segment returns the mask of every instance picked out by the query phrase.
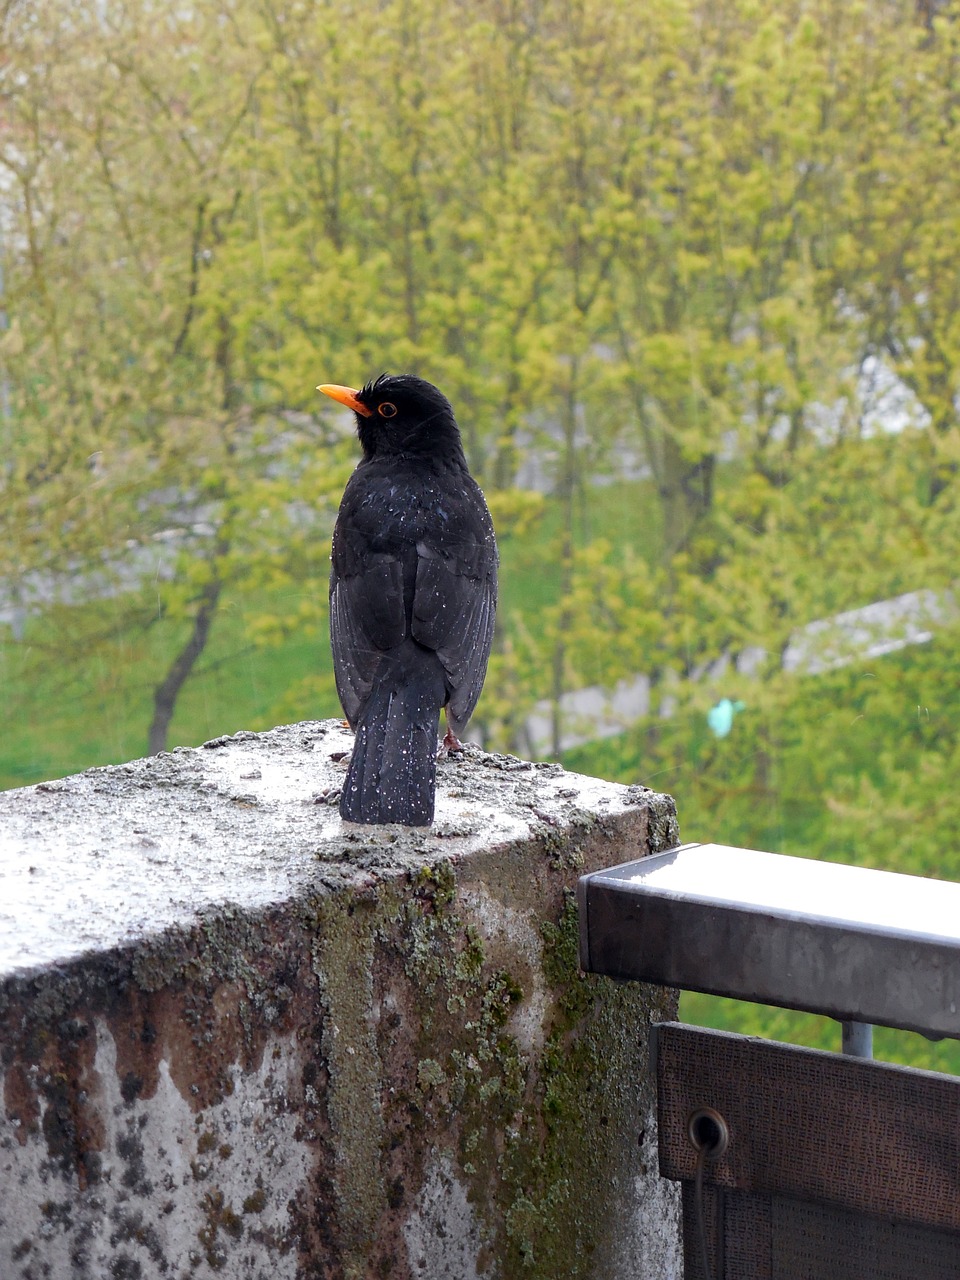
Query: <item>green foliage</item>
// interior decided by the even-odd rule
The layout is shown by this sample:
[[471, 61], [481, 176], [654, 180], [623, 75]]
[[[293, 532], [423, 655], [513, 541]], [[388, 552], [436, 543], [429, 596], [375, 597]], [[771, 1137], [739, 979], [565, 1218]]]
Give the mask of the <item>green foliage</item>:
[[706, 708], [732, 689], [730, 678], [677, 690], [680, 701], [670, 719], [651, 718], [622, 736], [567, 753], [570, 765], [624, 782], [637, 782], [681, 796], [683, 839], [715, 841], [950, 879], [960, 879], [960, 841], [956, 840], [957, 804], [954, 789], [946, 784], [960, 747], [960, 683], [953, 671], [960, 634], [953, 628], [941, 631], [933, 642], [815, 676], [788, 674], [762, 682], [741, 678], [734, 692], [747, 704], [728, 737], [716, 739], [706, 726]]
[[[924, 444], [920, 493], [939, 494], [952, 470], [954, 294], [949, 98], [956, 27], [916, 28], [911, 6], [855, 7], [825, 0], [760, 16], [750, 0], [705, 14], [697, 3], [541, 5], [533, 12], [410, 0], [367, 11], [283, 0], [165, 11], [145, 1], [91, 12], [75, 0], [57, 0], [28, 22], [18, 5], [4, 11], [9, 142], [0, 158], [9, 179], [12, 225], [4, 270], [10, 326], [2, 342], [13, 459], [4, 479], [2, 579], [57, 576], [114, 548], [178, 532], [175, 575], [156, 584], [160, 612], [193, 624], [186, 634], [202, 648], [223, 592], [316, 574], [302, 503], [324, 512], [336, 498], [351, 456], [314, 401], [319, 378], [354, 381], [381, 367], [411, 367], [445, 385], [460, 408], [474, 464], [495, 491], [506, 529], [526, 537], [537, 508], [508, 493], [523, 449], [551, 453], [562, 515], [557, 552], [560, 603], [546, 630], [550, 695], [594, 674], [579, 652], [589, 598], [582, 585], [604, 549], [577, 548], [576, 524], [588, 474], [617, 475], [623, 450], [643, 460], [655, 481], [657, 541], [676, 615], [687, 602], [682, 574], [705, 578], [746, 549], [714, 517], [717, 458], [735, 446], [750, 475], [776, 487], [811, 463], [811, 403], [836, 404], [865, 353], [884, 350], [911, 384], [938, 428]], [[651, 590], [622, 557], [618, 572], [635, 607]], [[112, 627], [127, 634], [145, 626], [140, 609], [114, 607]], [[282, 621], [257, 621], [254, 642], [282, 636]], [[78, 655], [102, 643], [96, 630], [73, 637]], [[848, 405], [841, 430], [859, 436]]]

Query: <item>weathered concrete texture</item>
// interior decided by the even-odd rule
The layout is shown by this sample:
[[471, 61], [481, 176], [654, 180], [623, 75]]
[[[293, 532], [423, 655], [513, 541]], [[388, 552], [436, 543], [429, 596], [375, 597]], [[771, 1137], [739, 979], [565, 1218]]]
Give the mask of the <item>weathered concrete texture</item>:
[[4, 1103], [0, 1139], [0, 1276], [5, 1280], [339, 1277], [680, 1277], [675, 1190], [657, 1176], [655, 1117], [645, 1043], [649, 1021], [673, 1016], [672, 994], [637, 984], [620, 985], [578, 972], [574, 885], [580, 872], [631, 859], [677, 842], [676, 820], [669, 798], [469, 749], [464, 760], [441, 762], [437, 822], [432, 830], [345, 827], [333, 804], [350, 738], [335, 721], [249, 734], [0, 796], [0, 1034]]

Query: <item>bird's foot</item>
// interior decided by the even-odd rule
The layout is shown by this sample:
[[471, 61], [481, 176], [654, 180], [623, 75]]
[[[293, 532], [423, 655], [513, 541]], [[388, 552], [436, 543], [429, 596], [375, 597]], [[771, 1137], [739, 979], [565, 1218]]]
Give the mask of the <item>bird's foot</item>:
[[342, 793], [342, 787], [338, 786], [332, 786], [314, 794], [312, 798], [312, 803], [319, 805], [334, 805], [338, 804]]
[[438, 754], [439, 758], [444, 758], [454, 754], [458, 754], [462, 755], [464, 751], [463, 745], [452, 731], [448, 728], [442, 741]]

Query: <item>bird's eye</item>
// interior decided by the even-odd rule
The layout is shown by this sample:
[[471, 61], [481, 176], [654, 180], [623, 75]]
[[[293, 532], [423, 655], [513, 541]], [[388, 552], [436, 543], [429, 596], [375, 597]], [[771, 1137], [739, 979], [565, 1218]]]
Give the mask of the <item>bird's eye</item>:
[[385, 418], [393, 418], [397, 413], [397, 408], [392, 402], [383, 402], [378, 407], [378, 411], [381, 416]]

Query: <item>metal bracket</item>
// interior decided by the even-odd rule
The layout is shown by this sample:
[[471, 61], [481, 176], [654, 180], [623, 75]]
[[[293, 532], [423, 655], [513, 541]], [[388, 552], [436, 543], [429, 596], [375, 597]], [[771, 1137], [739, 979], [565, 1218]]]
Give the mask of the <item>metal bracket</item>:
[[960, 884], [712, 844], [691, 844], [580, 878], [580, 962], [584, 969], [621, 979], [633, 979], [825, 1014], [844, 1022], [901, 1027], [931, 1036], [960, 1038]]

